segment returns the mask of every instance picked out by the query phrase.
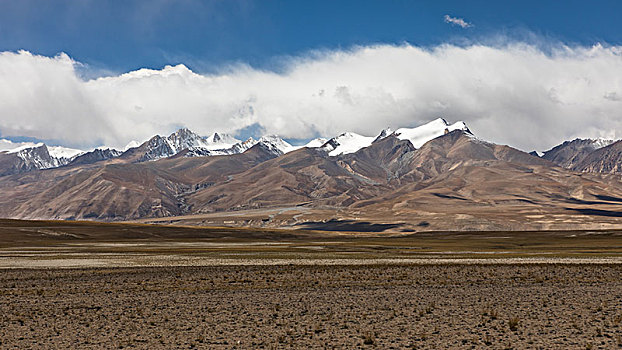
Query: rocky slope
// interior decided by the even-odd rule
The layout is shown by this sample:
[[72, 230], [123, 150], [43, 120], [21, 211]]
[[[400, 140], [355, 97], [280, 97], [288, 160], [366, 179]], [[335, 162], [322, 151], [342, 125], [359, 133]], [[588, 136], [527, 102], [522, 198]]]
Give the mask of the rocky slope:
[[607, 146], [595, 150], [586, 156], [577, 164], [572, 169], [584, 172], [603, 173], [622, 174], [622, 141], [618, 141]]
[[591, 153], [598, 149], [613, 143], [613, 140], [595, 139], [576, 139], [571, 141], [567, 141], [545, 152], [542, 158], [546, 159], [564, 168], [573, 169], [587, 157]]
[[72, 159], [68, 164], [71, 165], [82, 165], [89, 164], [114, 158], [120, 156], [123, 152], [113, 149], [108, 148], [106, 149], [96, 149], [92, 151], [82, 154]]
[[275, 156], [258, 145], [243, 154], [200, 158], [189, 158], [181, 157], [154, 162], [132, 163], [120, 163], [115, 160], [80, 166], [73, 166], [2, 177], [0, 179], [0, 217], [6, 217], [73, 219], [122, 220], [145, 217], [158, 217], [184, 214], [188, 212], [185, 202], [184, 196], [215, 183], [227, 181], [229, 177]]

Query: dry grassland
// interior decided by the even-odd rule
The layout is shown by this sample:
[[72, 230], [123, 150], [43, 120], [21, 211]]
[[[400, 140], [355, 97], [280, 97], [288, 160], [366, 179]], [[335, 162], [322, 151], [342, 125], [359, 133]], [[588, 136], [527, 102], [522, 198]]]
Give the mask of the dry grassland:
[[334, 234], [307, 232], [216, 229], [78, 223], [0, 221], [0, 295], [0, 349], [40, 348], [237, 349], [345, 348], [394, 349], [599, 349], [622, 348], [622, 237], [619, 231], [436, 233], [392, 237], [366, 234]]

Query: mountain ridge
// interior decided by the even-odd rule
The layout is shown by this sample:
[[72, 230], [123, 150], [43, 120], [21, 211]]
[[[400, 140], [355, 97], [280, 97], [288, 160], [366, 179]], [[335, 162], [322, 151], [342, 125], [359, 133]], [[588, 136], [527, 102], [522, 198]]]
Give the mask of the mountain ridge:
[[[620, 178], [613, 175], [619, 168], [622, 141], [598, 148], [583, 158], [581, 170], [567, 169], [543, 157], [479, 139], [461, 122], [452, 124], [437, 119], [419, 129], [383, 130], [364, 147], [348, 145], [348, 152], [330, 153], [345, 143], [315, 142], [319, 147], [293, 146], [276, 136], [248, 139], [238, 153], [197, 156], [192, 152], [213, 152], [205, 148], [208, 139], [183, 129], [166, 137], [156, 136], [139, 146], [124, 152], [100, 149], [80, 155], [64, 166], [0, 176], [0, 216], [13, 218], [117, 221], [138, 220], [165, 220], [203, 225], [246, 225], [262, 227], [310, 228], [327, 227], [340, 220], [391, 223], [391, 230], [408, 232], [423, 230], [463, 229], [467, 230], [540, 229], [572, 227], [617, 227], [622, 224], [622, 186]], [[234, 140], [212, 133], [210, 141], [230, 144]], [[431, 138], [416, 148], [422, 138]]]
[[[269, 135], [263, 136], [257, 140], [250, 138], [244, 141], [239, 140], [230, 135], [216, 132], [204, 138], [187, 128], [181, 128], [167, 136], [156, 135], [142, 143], [122, 151], [112, 148], [100, 147], [87, 152], [55, 146], [51, 147], [56, 151], [51, 153], [48, 146], [41, 143], [34, 146], [22, 146], [12, 150], [0, 152], [0, 154], [18, 153], [24, 164], [19, 164], [6, 168], [0, 174], [5, 175], [24, 172], [39, 169], [48, 169], [62, 166], [84, 164], [117, 158], [122, 161], [135, 162], [145, 162], [175, 156], [186, 150], [182, 155], [188, 157], [200, 157], [220, 155], [229, 155], [241, 153], [258, 143], [262, 143], [278, 155], [284, 154], [303, 147], [316, 147], [324, 149], [333, 156], [355, 152], [395, 132], [388, 128], [383, 130], [375, 137], [359, 135], [351, 132], [346, 132], [330, 139], [316, 138], [301, 146], [293, 146], [276, 135]], [[463, 121], [450, 125], [442, 117], [425, 124], [414, 128], [400, 128], [397, 136], [407, 139], [399, 133], [421, 133], [417, 139], [410, 137], [411, 142], [419, 143], [441, 135], [445, 130], [460, 128], [468, 130]], [[46, 146], [47, 156], [44, 151], [35, 151], [34, 148]], [[32, 154], [32, 159], [28, 159], [28, 154]], [[12, 163], [20, 163], [14, 159]]]

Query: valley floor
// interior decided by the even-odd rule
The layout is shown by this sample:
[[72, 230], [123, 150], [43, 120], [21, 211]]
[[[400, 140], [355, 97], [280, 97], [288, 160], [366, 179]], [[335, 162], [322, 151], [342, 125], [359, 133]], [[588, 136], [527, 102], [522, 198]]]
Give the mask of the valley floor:
[[0, 220], [0, 348], [140, 348], [163, 349], [180, 348], [229, 349], [288, 348], [467, 349], [551, 349], [622, 348], [622, 231], [478, 232], [437, 232], [402, 235], [224, 228], [206, 228], [144, 225]]
[[203, 348], [207, 349], [306, 348], [427, 348], [553, 349], [620, 348], [622, 340], [622, 265], [541, 264], [515, 265], [368, 265], [364, 266], [312, 265], [249, 266], [4, 270], [0, 276], [0, 339], [2, 348]]

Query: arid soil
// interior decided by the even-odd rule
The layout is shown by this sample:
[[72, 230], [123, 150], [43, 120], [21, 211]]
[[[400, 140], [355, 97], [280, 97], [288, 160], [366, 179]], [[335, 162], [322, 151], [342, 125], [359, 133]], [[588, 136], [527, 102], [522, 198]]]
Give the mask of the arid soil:
[[620, 348], [622, 343], [622, 231], [436, 232], [392, 235], [364, 232], [345, 233], [289, 230], [167, 226], [73, 222], [0, 220], [0, 349], [138, 348], [143, 349], [201, 348], [205, 349], [408, 348], [573, 349]]
[[127, 348], [169, 349], [174, 348], [234, 349], [281, 348], [364, 348], [393, 349], [414, 348], [437, 349], [449, 348], [532, 349], [609, 349], [622, 347], [622, 265], [541, 264], [517, 265], [442, 265], [303, 266], [299, 265], [124, 268], [88, 269], [11, 269], [0, 272], [0, 349]]

